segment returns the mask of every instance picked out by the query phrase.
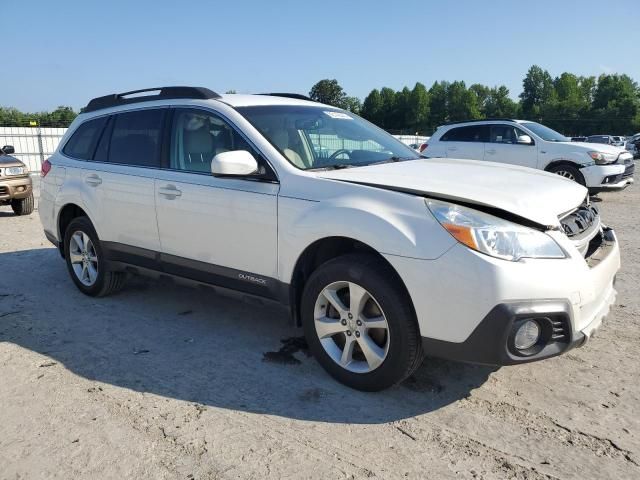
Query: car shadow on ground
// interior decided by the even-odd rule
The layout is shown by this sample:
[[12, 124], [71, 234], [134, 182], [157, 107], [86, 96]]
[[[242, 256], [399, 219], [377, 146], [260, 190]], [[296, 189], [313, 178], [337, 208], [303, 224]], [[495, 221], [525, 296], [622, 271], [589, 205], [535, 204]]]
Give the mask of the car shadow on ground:
[[415, 416], [438, 409], [467, 396], [486, 381], [495, 368], [462, 364], [428, 358], [415, 374], [401, 385], [378, 393], [363, 393], [342, 386], [329, 377], [307, 353], [301, 330], [292, 325], [283, 307], [230, 297], [207, 288], [190, 288], [167, 282], [132, 277], [123, 291], [110, 297], [96, 299], [82, 295], [70, 280], [64, 263], [55, 249], [44, 248], [0, 254], [0, 268], [5, 274], [0, 277], [0, 343], [9, 342], [43, 355], [37, 362], [57, 362], [52, 368], [63, 368], [92, 381], [132, 390], [215, 407], [314, 421], [346, 423], [382, 423]]

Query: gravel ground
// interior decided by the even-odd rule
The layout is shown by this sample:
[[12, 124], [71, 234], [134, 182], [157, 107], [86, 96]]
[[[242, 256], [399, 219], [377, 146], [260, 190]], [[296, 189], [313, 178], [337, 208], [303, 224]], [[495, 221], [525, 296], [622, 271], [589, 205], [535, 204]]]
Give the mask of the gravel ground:
[[538, 363], [497, 369], [428, 359], [416, 374], [401, 386], [376, 394], [357, 393], [336, 383], [305, 352], [300, 330], [291, 326], [282, 308], [172, 284], [133, 279], [125, 290], [113, 297], [94, 299], [81, 295], [69, 279], [64, 263], [43, 236], [37, 212], [27, 217], [14, 217], [7, 207], [0, 207], [0, 478], [159, 478], [205, 479], [250, 478], [410, 478], [625, 479], [640, 478], [640, 372], [638, 360], [640, 297], [637, 293], [640, 277], [640, 189], [632, 187], [621, 193], [602, 195], [601, 211], [605, 221], [616, 228], [623, 251], [623, 267], [618, 280], [619, 295], [614, 309], [594, 340], [566, 355]]

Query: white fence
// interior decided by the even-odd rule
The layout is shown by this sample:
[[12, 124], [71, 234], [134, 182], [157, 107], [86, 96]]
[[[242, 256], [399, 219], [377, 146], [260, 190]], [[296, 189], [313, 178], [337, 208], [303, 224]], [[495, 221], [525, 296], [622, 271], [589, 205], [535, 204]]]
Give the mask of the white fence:
[[[28, 166], [30, 171], [35, 172], [39, 172], [43, 161], [53, 154], [67, 128], [30, 127], [0, 127], [0, 146], [11, 145], [15, 147], [15, 152], [14, 156], [21, 160]], [[414, 144], [419, 144], [424, 142], [430, 137], [411, 135], [395, 135], [396, 138], [407, 145]], [[343, 140], [342, 146], [335, 148], [359, 148], [347, 144]]]
[[42, 161], [43, 161], [53, 154], [66, 130], [66, 128], [24, 127], [0, 127], [0, 146], [9, 145], [14, 146], [15, 150], [14, 156], [22, 161], [28, 166], [30, 171], [35, 172], [40, 171]]
[[392, 135], [406, 145], [410, 145], [414, 144], [419, 145], [426, 142], [430, 137], [426, 136], [414, 135]]

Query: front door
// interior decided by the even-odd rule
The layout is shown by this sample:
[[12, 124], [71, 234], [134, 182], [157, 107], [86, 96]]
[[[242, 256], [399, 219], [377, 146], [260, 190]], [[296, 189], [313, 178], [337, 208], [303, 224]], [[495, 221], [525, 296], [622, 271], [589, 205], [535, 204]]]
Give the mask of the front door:
[[[234, 127], [211, 110], [185, 109], [174, 109], [167, 168], [157, 172], [155, 192], [163, 269], [168, 272], [201, 281], [268, 296], [277, 289], [277, 196], [279, 185], [265, 170], [269, 168], [256, 151]], [[211, 161], [216, 154], [232, 150], [246, 150], [252, 153], [261, 165], [261, 172], [244, 178], [230, 177], [214, 177], [211, 173]]]
[[533, 168], [537, 167], [538, 152], [535, 143], [527, 144], [518, 143], [518, 138], [527, 135], [524, 131], [512, 125], [504, 124], [496, 124], [490, 126], [490, 140], [485, 146], [485, 153], [484, 158], [488, 161], [518, 165]]

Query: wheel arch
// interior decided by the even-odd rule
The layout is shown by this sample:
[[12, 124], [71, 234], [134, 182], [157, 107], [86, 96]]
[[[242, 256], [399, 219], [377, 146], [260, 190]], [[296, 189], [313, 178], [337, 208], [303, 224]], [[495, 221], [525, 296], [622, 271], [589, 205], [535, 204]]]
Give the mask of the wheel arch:
[[544, 170], [549, 172], [552, 168], [562, 165], [568, 165], [573, 167], [579, 170], [585, 166], [578, 163], [570, 159], [562, 158], [558, 158], [560, 159], [555, 159], [545, 166]]
[[71, 202], [64, 205], [60, 210], [56, 221], [56, 225], [59, 242], [58, 247], [61, 255], [64, 259], [64, 236], [67, 228], [73, 219], [83, 216], [87, 217], [95, 227], [95, 224], [87, 211], [75, 203]]
[[410, 307], [415, 315], [415, 311], [411, 297], [404, 282], [396, 270], [381, 253], [369, 245], [353, 238], [342, 236], [330, 236], [316, 240], [304, 249], [296, 261], [289, 286], [289, 302], [292, 318], [296, 326], [301, 326], [300, 303], [305, 284], [312, 273], [329, 260], [352, 253], [363, 253], [372, 255], [384, 262], [394, 277], [392, 281], [397, 282], [405, 292], [410, 303]]

